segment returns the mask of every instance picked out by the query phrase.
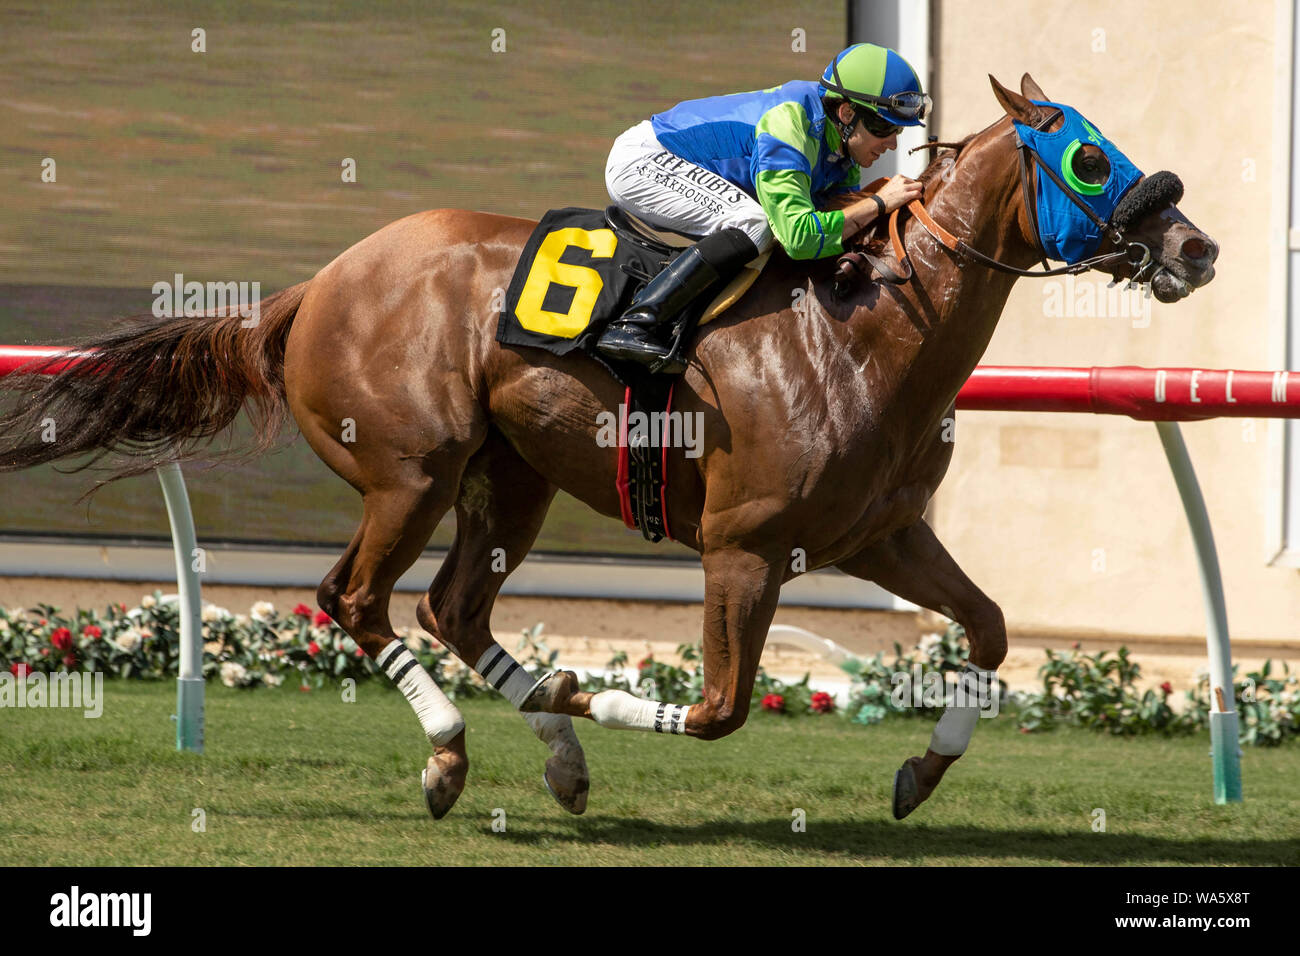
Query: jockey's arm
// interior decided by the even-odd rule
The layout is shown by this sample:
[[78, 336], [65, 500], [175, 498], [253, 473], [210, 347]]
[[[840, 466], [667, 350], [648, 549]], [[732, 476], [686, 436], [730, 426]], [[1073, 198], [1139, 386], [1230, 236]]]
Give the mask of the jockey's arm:
[[[845, 215], [843, 237], [848, 238], [867, 226], [880, 215], [879, 206], [873, 201], [866, 200], [869, 194], [861, 191], [861, 168], [855, 164], [848, 177], [836, 188], [831, 190], [826, 200], [819, 204], [825, 209], [837, 209], [843, 211]], [[886, 202], [886, 212], [893, 208]]]
[[[812, 134], [807, 116], [800, 104], [788, 102], [773, 108], [762, 117], [757, 128], [756, 172], [754, 178], [756, 198], [766, 214], [774, 235], [792, 259], [813, 259], [840, 255], [843, 251], [843, 241], [872, 221], [878, 212], [876, 203], [865, 199], [842, 209], [818, 210], [811, 194], [810, 169], [818, 154], [819, 144]], [[844, 185], [851, 190], [857, 183], [856, 168]]]
[[843, 252], [843, 241], [852, 236], [875, 220], [879, 213], [879, 206], [864, 193], [859, 197], [845, 196], [849, 201], [838, 209], [818, 210], [811, 195], [809, 176], [792, 170], [761, 172], [756, 181], [757, 197], [768, 218], [775, 236], [792, 259], [809, 259], [833, 256]]
[[845, 212], [837, 210], [818, 211], [811, 196], [809, 175], [795, 170], [764, 170], [756, 178], [757, 198], [767, 217], [775, 236], [792, 259], [812, 259], [838, 255], [843, 251], [842, 244], [845, 234]]

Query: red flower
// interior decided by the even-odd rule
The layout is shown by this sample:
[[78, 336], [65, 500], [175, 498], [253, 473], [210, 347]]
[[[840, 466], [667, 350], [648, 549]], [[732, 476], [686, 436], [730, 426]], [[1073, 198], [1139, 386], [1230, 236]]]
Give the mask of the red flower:
[[126, 605], [123, 603], [119, 603], [119, 607], [122, 612], [125, 612], [127, 609]]
[[315, 626], [322, 627], [328, 626], [331, 622], [331, 618], [325, 611], [317, 611], [313, 617], [312, 622]]
[[294, 615], [310, 618], [312, 614], [311, 608], [301, 602], [292, 610]]
[[102, 629], [95, 625], [88, 625], [83, 631], [81, 636], [92, 639], [98, 639], [102, 637]]
[[59, 627], [52, 632], [51, 637], [51, 643], [57, 650], [64, 651], [70, 650], [72, 646], [72, 635], [69, 629], [65, 627]]
[[781, 695], [773, 694], [769, 694], [762, 698], [761, 707], [765, 710], [776, 712], [780, 712], [784, 711], [785, 704], [784, 699]]
[[1072, 645], [1073, 649], [1077, 650], [1081, 649], [1081, 642], [1075, 641]]
[[50, 653], [50, 648], [41, 648], [40, 652], [42, 656], [48, 657]]
[[306, 685], [300, 685], [299, 689], [303, 692], [310, 692], [311, 690], [310, 686]]
[[31, 667], [24, 662], [15, 662], [10, 665], [10, 672], [16, 677], [23, 678], [32, 672]]
[[644, 670], [651, 666], [654, 662], [653, 656], [651, 654], [639, 662], [638, 666], [638, 670]]
[[364, 652], [362, 648], [358, 647], [355, 652], [355, 656], [359, 658], [364, 656]]
[[1161, 691], [1166, 695], [1173, 693], [1173, 688], [1170, 682], [1166, 681], [1160, 685]]
[[830, 713], [834, 708], [834, 700], [828, 693], [822, 692], [815, 692], [811, 698], [811, 709], [816, 712], [821, 713]]
[[74, 654], [70, 653], [63, 658], [63, 664], [70, 669], [75, 668], [77, 664], [77, 659]]
[[307, 651], [310, 656], [316, 656], [320, 651], [320, 647], [315, 641], [311, 641], [308, 646]]

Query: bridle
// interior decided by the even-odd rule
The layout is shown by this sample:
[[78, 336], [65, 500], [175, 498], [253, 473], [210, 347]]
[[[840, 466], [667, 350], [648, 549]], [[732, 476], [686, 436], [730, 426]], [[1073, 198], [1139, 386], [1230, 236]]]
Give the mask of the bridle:
[[[905, 207], [938, 242], [950, 250], [994, 270], [1018, 276], [1045, 277], [1079, 273], [1127, 261], [1134, 267], [1127, 288], [1133, 288], [1147, 269], [1158, 265], [1147, 245], [1136, 240], [1126, 240], [1122, 229], [1100, 218], [1093, 209], [1081, 201], [1059, 176], [1023, 138], [1018, 138], [1017, 146], [1021, 183], [1027, 215], [1033, 232], [1035, 246], [1041, 256], [1042, 270], [1024, 269], [1001, 262], [977, 250], [939, 225], [929, 214], [921, 200], [914, 200], [889, 215], [888, 230], [895, 257], [902, 269], [901, 273], [884, 260], [867, 252], [848, 252], [841, 257], [836, 276], [836, 282], [844, 280], [854, 271], [864, 271], [864, 261], [887, 281], [896, 284], [905, 283], [913, 277], [914, 271], [899, 231], [900, 214]], [[1080, 207], [1092, 222], [1121, 249], [1053, 269], [1049, 268], [1038, 225], [1034, 165], [1041, 168], [1073, 203]], [[1062, 113], [1058, 108], [1032, 128], [1041, 130]], [[873, 192], [889, 181], [883, 177], [866, 186], [863, 192]], [[928, 144], [909, 151], [931, 148]]]

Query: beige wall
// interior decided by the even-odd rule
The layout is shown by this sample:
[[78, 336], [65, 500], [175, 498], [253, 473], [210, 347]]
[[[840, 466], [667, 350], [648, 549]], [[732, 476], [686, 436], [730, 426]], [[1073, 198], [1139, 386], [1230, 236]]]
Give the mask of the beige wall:
[[[939, 107], [933, 132], [946, 141], [982, 128], [1000, 113], [985, 74], [1015, 89], [1027, 70], [1050, 97], [1077, 107], [1147, 173], [1167, 168], [1179, 174], [1187, 187], [1181, 210], [1222, 245], [1215, 281], [1178, 305], [1152, 304], [1149, 327], [1129, 315], [1045, 316], [1044, 282], [1064, 280], [1020, 280], [983, 364], [1176, 366], [1260, 369], [1281, 367], [1273, 345], [1281, 317], [1270, 313], [1268, 234], [1273, 187], [1274, 128], [1275, 52], [1275, 5], [1263, 0], [1228, 7], [1216, 2], [1077, 2], [1047, 10], [1032, 0], [936, 0], [934, 94]], [[1188, 529], [1153, 425], [1116, 417], [962, 412], [958, 417], [956, 453], [946, 482], [935, 498], [933, 518], [939, 536], [973, 579], [1001, 604], [1012, 629], [1083, 628], [1122, 634], [1197, 634], [1205, 631], [1200, 591]], [[1181, 425], [1208, 503], [1223, 570], [1233, 637], [1300, 638], [1300, 571], [1267, 566], [1270, 425], [1222, 419]], [[1255, 160], [1255, 181], [1243, 181], [1243, 160]]]

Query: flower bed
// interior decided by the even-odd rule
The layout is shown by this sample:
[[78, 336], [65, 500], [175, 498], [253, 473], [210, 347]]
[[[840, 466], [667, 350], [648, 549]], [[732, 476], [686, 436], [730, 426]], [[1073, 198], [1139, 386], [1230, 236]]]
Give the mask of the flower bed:
[[[34, 672], [87, 671], [125, 679], [161, 679], [176, 676], [179, 662], [179, 605], [155, 592], [131, 610], [119, 604], [99, 613], [79, 609], [67, 616], [45, 603], [30, 609], [0, 610], [0, 668], [20, 678]], [[1059, 724], [1086, 727], [1116, 735], [1193, 733], [1207, 727], [1211, 701], [1208, 675], [1188, 692], [1181, 713], [1169, 707], [1170, 685], [1138, 694], [1139, 666], [1123, 647], [1116, 654], [1081, 655], [1077, 647], [1066, 654], [1048, 650], [1041, 692], [1008, 694], [1002, 684], [999, 711], [1017, 720], [1023, 732], [1045, 731]], [[287, 682], [308, 690], [349, 679], [361, 682], [379, 676], [379, 669], [328, 616], [301, 603], [285, 614], [260, 601], [244, 616], [210, 604], [203, 607], [204, 677], [235, 687], [278, 686]], [[895, 643], [893, 660], [886, 665], [883, 654], [849, 660], [843, 667], [853, 678], [846, 706], [838, 707], [832, 695], [810, 689], [807, 675], [799, 682], [782, 682], [759, 669], [751, 700], [752, 712], [782, 718], [839, 714], [866, 726], [887, 718], [938, 718], [943, 699], [920, 700], [898, 692], [900, 675], [922, 673], [953, 676], [965, 666], [968, 651], [963, 628], [953, 623], [944, 634], [928, 634], [907, 654]], [[1279, 678], [1269, 663], [1234, 683], [1242, 744], [1273, 745], [1300, 734], [1300, 681], [1286, 669]], [[627, 653], [615, 652], [603, 675], [588, 675], [581, 683], [586, 692], [616, 687], [652, 699], [690, 704], [702, 701], [703, 675], [699, 646], [678, 646], [679, 665], [643, 658], [633, 680], [618, 675], [627, 673]], [[494, 692], [472, 670], [425, 634], [396, 631], [452, 699]], [[540, 624], [523, 632], [517, 653], [520, 663], [539, 674], [559, 667], [558, 652], [546, 648]]]
[[[1039, 671], [1044, 687], [1037, 693], [1007, 693], [1004, 683], [1000, 689], [1000, 713], [1011, 714], [1025, 733], [1044, 731], [1058, 725], [1086, 727], [1116, 735], [1157, 734], [1180, 735], [1208, 729], [1211, 695], [1208, 673], [1201, 676], [1195, 689], [1187, 692], [1181, 713], [1168, 705], [1174, 689], [1167, 681], [1157, 690], [1136, 691], [1141, 668], [1122, 646], [1116, 653], [1081, 654], [1077, 643], [1067, 654], [1047, 649], [1047, 661]], [[887, 666], [881, 653], [870, 659], [852, 659], [843, 666], [854, 678], [847, 710], [854, 722], [870, 724], [891, 716], [939, 718], [943, 706], [916, 705], [909, 697], [900, 703], [896, 688], [896, 675], [917, 670], [953, 673], [964, 668], [968, 653], [964, 630], [954, 622], [944, 634], [925, 635], [915, 650], [906, 654], [895, 644], [895, 659]], [[1285, 667], [1282, 678], [1273, 676], [1272, 662], [1238, 680], [1234, 665], [1234, 695], [1239, 718], [1242, 745], [1274, 745], [1300, 734], [1300, 680]]]

